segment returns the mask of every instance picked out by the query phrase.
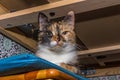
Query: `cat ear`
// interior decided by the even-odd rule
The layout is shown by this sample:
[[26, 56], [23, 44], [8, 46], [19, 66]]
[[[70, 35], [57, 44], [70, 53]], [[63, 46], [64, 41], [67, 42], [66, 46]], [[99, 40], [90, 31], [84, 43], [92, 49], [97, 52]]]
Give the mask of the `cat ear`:
[[65, 22], [69, 25], [70, 25], [73, 30], [74, 28], [75, 20], [75, 16], [73, 11], [69, 11], [71, 12], [68, 12], [67, 16], [64, 18], [64, 22]]
[[38, 17], [39, 29], [41, 31], [47, 28], [47, 27], [49, 23], [48, 17], [43, 13], [39, 13]]

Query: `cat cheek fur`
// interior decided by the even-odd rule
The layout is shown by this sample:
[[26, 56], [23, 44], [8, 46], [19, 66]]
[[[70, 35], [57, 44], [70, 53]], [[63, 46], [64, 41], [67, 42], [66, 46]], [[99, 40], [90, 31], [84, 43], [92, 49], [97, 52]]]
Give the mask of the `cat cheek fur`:
[[75, 35], [72, 35], [75, 33], [68, 33], [67, 35], [63, 35], [63, 37], [65, 40], [66, 41], [71, 43], [75, 43]]

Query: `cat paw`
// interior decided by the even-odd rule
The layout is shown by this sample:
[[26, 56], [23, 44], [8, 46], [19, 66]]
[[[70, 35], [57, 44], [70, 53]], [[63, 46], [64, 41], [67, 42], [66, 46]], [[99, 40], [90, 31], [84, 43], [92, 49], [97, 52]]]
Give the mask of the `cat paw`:
[[74, 66], [69, 65], [64, 63], [61, 63], [60, 66], [74, 73], [78, 73], [78, 69]]

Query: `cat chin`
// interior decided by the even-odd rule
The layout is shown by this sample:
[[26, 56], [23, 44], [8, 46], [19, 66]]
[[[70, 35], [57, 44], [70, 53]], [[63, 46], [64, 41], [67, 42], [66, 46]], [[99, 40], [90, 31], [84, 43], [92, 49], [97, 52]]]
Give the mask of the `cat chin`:
[[54, 49], [50, 50], [50, 47], [42, 45], [39, 45], [39, 48], [36, 53], [37, 56], [49, 61], [58, 65], [60, 65], [62, 63], [71, 63], [69, 62], [74, 63], [75, 60], [76, 62], [76, 54], [77, 56], [76, 51], [74, 45], [70, 44], [67, 44], [67, 45], [61, 48], [56, 48], [58, 49], [52, 48]]
[[68, 49], [65, 51], [69, 50], [67, 51], [72, 50], [74, 49], [74, 45], [68, 44], [63, 43], [65, 44], [61, 45], [58, 45], [51, 47], [48, 48], [49, 50], [54, 52], [61, 53], [59, 52], [66, 50], [64, 49]]
[[73, 44], [66, 44], [62, 46], [57, 45], [59, 46], [50, 47], [50, 46], [43, 45], [39, 45], [38, 47], [38, 51], [44, 52], [48, 52], [46, 51], [51, 52], [57, 54], [63, 54], [71, 52], [75, 52], [76, 50], [75, 45]]
[[45, 48], [52, 51], [58, 51], [56, 52], [63, 50], [68, 49], [66, 50], [75, 49], [75, 44], [68, 43], [64, 43], [61, 45], [57, 44], [57, 45], [52, 46], [49, 44], [45, 45], [43, 44], [39, 44], [38, 47], [39, 51], [41, 49], [45, 49]]
[[[70, 63], [74, 63], [76, 60], [76, 54], [77, 56], [76, 51], [72, 51], [68, 48], [65, 49], [61, 51], [57, 52], [51, 51], [45, 48], [41, 48], [43, 49], [38, 50], [36, 53], [37, 56], [49, 61], [59, 66], [60, 66], [61, 63], [66, 63], [66, 64]], [[66, 49], [67, 49], [67, 50], [66, 51]]]

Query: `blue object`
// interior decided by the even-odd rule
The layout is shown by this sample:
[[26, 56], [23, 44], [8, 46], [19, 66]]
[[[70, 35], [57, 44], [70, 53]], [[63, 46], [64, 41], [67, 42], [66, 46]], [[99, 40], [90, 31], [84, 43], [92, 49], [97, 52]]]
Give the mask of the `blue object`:
[[89, 80], [85, 78], [75, 74], [65, 69], [50, 62], [45, 60], [38, 57], [33, 54], [22, 53], [24, 54], [15, 55], [4, 59], [0, 59], [0, 76], [10, 75], [14, 74], [27, 72], [35, 70], [39, 70], [44, 69], [54, 68], [59, 70], [74, 77], [79, 80]]

